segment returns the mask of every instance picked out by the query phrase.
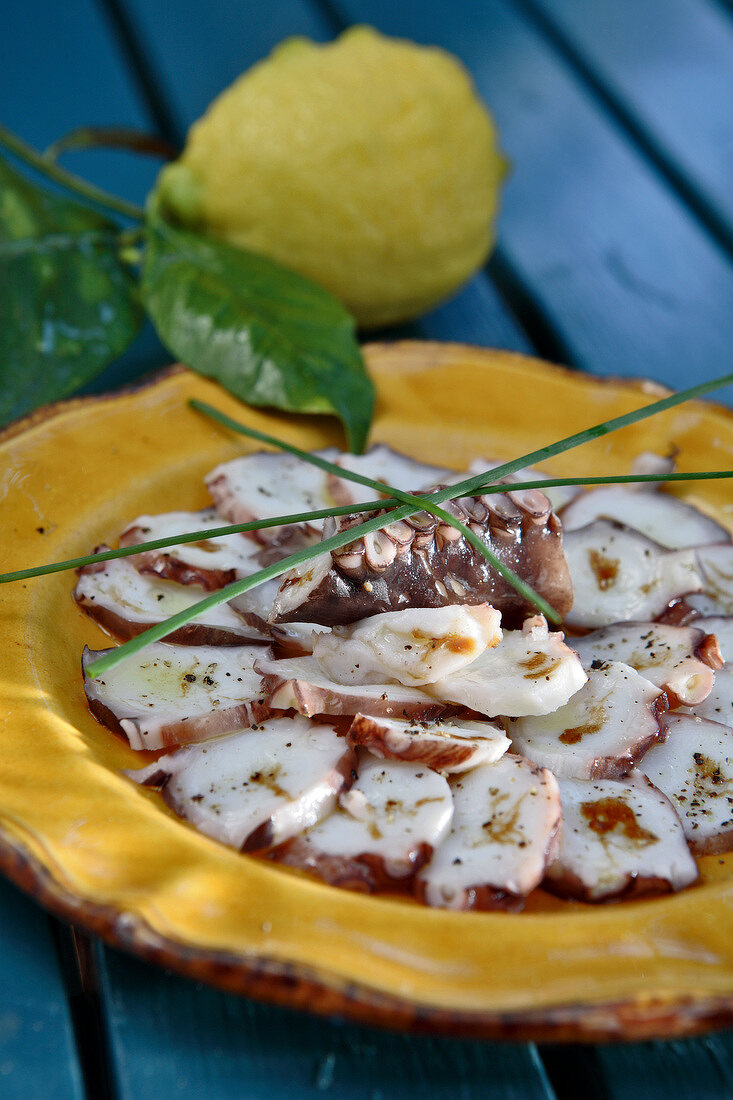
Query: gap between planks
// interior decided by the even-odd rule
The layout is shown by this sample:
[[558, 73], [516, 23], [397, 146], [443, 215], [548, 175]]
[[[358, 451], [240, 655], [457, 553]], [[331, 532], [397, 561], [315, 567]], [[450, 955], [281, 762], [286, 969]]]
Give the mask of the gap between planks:
[[60, 922], [48, 916], [57, 950], [66, 993], [87, 1100], [117, 1100], [110, 1070], [96, 962], [92, 937], [83, 930]]
[[177, 124], [173, 110], [155, 77], [154, 69], [147, 57], [143, 42], [123, 4], [118, 0], [96, 0], [101, 13], [109, 25], [121, 53], [130, 68], [144, 105], [150, 115], [158, 135], [177, 148], [182, 148], [185, 135]]

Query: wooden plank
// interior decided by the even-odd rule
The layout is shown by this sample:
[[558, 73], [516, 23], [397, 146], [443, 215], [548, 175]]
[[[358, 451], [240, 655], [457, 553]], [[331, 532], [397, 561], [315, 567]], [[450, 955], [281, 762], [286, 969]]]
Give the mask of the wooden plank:
[[[494, 285], [482, 272], [469, 282], [454, 298], [413, 322], [384, 332], [387, 339], [420, 339], [463, 342], [482, 346], [503, 348], [528, 353], [534, 351], [532, 342], [509, 311]], [[379, 338], [380, 334], [365, 333], [364, 339]]]
[[184, 134], [190, 124], [203, 113], [210, 101], [248, 67], [268, 54], [284, 38], [302, 34], [319, 41], [328, 40], [333, 34], [333, 24], [320, 10], [318, 5], [307, 0], [281, 0], [268, 6], [266, 19], [255, 6], [241, 4], [241, 0], [219, 0], [204, 12], [200, 0], [178, 0], [173, 8], [164, 0], [120, 0], [120, 8], [126, 13], [132, 33], [150, 68], [157, 75], [164, 98], [171, 108], [177, 128]]
[[[50, 4], [44, 0], [26, 0], [22, 3], [0, 6], [0, 35], [5, 45], [0, 73], [0, 101], [3, 105], [3, 123], [41, 150], [63, 134], [80, 125], [118, 125], [147, 130], [151, 128], [150, 119], [95, 0], [80, 0], [67, 4]], [[98, 185], [140, 203], [155, 179], [159, 165], [153, 159], [126, 154], [99, 151], [66, 155], [63, 164]]]
[[733, 1033], [725, 1033], [702, 1038], [664, 1043], [658, 1042], [621, 1046], [599, 1046], [596, 1050], [598, 1073], [597, 1080], [607, 1100], [636, 1100], [640, 1097], [670, 1096], [693, 1097], [697, 1100], [717, 1100], [730, 1094], [733, 1077]]
[[653, 377], [678, 387], [728, 371], [733, 337], [733, 271], [724, 254], [691, 217], [684, 206], [573, 73], [548, 47], [540, 33], [506, 1], [460, 0], [423, 5], [411, 0], [400, 5], [387, 0], [345, 0], [334, 5], [344, 22], [368, 21], [386, 32], [444, 45], [464, 59], [496, 116], [513, 171], [507, 185], [500, 229], [500, 254], [534, 298], [575, 364], [595, 372]]
[[701, 0], [638, 0], [633, 4], [619, 4], [609, 0], [597, 0], [592, 4], [579, 0], [517, 0], [521, 6], [538, 13], [551, 38], [589, 80], [663, 170], [683, 192], [700, 215], [733, 252], [733, 140], [730, 127], [730, 108], [733, 103], [733, 20], [716, 4]]
[[0, 1037], [0, 1096], [5, 1100], [38, 1100], [49, 1097], [59, 1100], [81, 1100], [84, 1094], [65, 988], [51, 931], [50, 918], [8, 882], [0, 880]]
[[113, 1055], [117, 1100], [156, 1100], [161, 1097], [208, 1095], [220, 1100], [271, 1100], [287, 1096], [305, 1100], [326, 1096], [351, 1100], [410, 1100], [422, 1094], [454, 1100], [551, 1100], [554, 1096], [534, 1049], [523, 1045], [495, 1044], [396, 1034], [287, 1011], [213, 991], [108, 950], [100, 958], [100, 988], [104, 992], [109, 1045]]

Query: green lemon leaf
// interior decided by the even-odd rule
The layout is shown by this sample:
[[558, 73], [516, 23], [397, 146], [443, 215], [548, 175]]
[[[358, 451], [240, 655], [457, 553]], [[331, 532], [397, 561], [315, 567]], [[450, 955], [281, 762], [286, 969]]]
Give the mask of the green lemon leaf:
[[85, 206], [42, 189], [23, 177], [0, 158], [0, 425], [44, 403], [66, 396], [94, 377], [132, 341], [142, 323], [142, 311], [136, 298], [134, 280], [118, 256], [120, 231], [116, 225]]
[[271, 406], [292, 412], [336, 414], [343, 422], [351, 449], [358, 452], [364, 448], [373, 412], [374, 392], [356, 340], [354, 320], [328, 292], [267, 258], [173, 226], [151, 212], [141, 285], [142, 299], [161, 338], [171, 352], [196, 371], [220, 382], [227, 390], [249, 404]]

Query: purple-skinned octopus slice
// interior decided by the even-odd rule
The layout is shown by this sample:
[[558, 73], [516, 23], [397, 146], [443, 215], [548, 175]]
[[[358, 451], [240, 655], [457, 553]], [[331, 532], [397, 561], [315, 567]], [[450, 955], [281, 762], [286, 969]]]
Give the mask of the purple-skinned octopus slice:
[[[121, 640], [129, 639], [203, 599], [198, 588], [138, 572], [127, 558], [87, 565], [81, 571], [73, 594], [78, 606], [108, 632]], [[193, 645], [241, 645], [247, 641], [268, 641], [269, 635], [248, 623], [226, 603], [206, 611], [198, 618], [167, 636], [167, 641]]]
[[[185, 585], [195, 585], [207, 591], [217, 590], [239, 578], [253, 574], [261, 568], [257, 555], [259, 547], [241, 533], [208, 538], [155, 550], [149, 550], [128, 559], [139, 572], [152, 574]], [[174, 512], [155, 515], [142, 515], [132, 522], [120, 535], [120, 545], [126, 547], [175, 535], [224, 526], [226, 522], [215, 510], [210, 509], [197, 512]]]
[[[185, 543], [159, 550], [147, 551], [128, 559], [139, 572], [152, 574], [183, 584], [196, 585], [207, 591], [217, 590], [241, 578], [253, 575], [263, 567], [263, 548], [241, 533], [207, 539], [196, 543]], [[315, 624], [297, 623], [279, 627], [268, 623], [268, 617], [281, 582], [277, 577], [231, 599], [227, 602], [252, 630], [253, 636], [269, 638], [296, 654], [310, 652], [312, 631], [322, 629]], [[139, 517], [121, 534], [120, 545], [128, 546], [178, 533], [183, 533], [224, 525], [225, 521], [216, 511], [208, 510], [196, 513], [172, 513]]]
[[446, 774], [454, 774], [466, 771], [482, 763], [494, 763], [508, 750], [510, 742], [502, 728], [492, 723], [458, 719], [409, 721], [391, 718], [382, 718], [357, 713], [349, 730], [349, 737], [354, 744], [369, 750], [372, 754], [381, 758], [407, 760]]
[[352, 716], [361, 711], [380, 717], [395, 717], [407, 719], [433, 719], [455, 713], [459, 708], [455, 705], [437, 699], [418, 688], [407, 687], [389, 682], [379, 684], [345, 685], [336, 682], [325, 674], [313, 655], [275, 660], [263, 659], [256, 662], [255, 670], [263, 676], [263, 695], [270, 708], [284, 710], [293, 709], [305, 716], [324, 714], [335, 716]]
[[550, 632], [543, 616], [526, 619], [522, 630], [505, 631], [501, 642], [493, 648], [488, 648], [476, 659], [457, 672], [425, 687], [426, 691], [437, 698], [463, 706], [489, 717], [504, 716], [511, 717], [546, 714], [565, 704], [586, 682], [587, 676], [577, 655], [565, 642], [562, 632]]
[[254, 660], [272, 653], [264, 646], [177, 646], [164, 643], [153, 643], [99, 677], [92, 678], [85, 672], [89, 664], [114, 650], [91, 651], [85, 647], [83, 658], [85, 689], [90, 709], [99, 721], [127, 738], [131, 748], [138, 750], [157, 750], [202, 741], [256, 724], [270, 713], [264, 701], [261, 678], [254, 670]]
[[564, 534], [564, 546], [574, 586], [575, 599], [573, 607], [565, 617], [565, 624], [574, 629], [589, 629], [623, 621], [652, 619], [661, 614], [672, 601], [689, 593], [701, 591], [703, 586], [702, 578], [697, 568], [695, 551], [691, 549], [667, 550], [638, 532], [615, 522], [599, 519], [586, 526]]
[[594, 662], [619, 661], [630, 665], [657, 686], [666, 691], [672, 709], [679, 706], [693, 706], [705, 699], [712, 689], [714, 681], [714, 670], [721, 668], [723, 661], [715, 636], [693, 626], [674, 626], [652, 622], [628, 622], [605, 627], [571, 641], [586, 668], [592, 667]]
[[264, 851], [287, 840], [326, 817], [334, 809], [338, 795], [350, 785], [355, 775], [356, 756], [348, 740], [330, 725], [315, 723], [301, 717], [289, 718], [271, 718], [251, 728], [199, 744], [183, 747], [142, 769], [125, 773], [139, 784], [160, 788], [163, 798], [174, 811], [208, 836], [243, 851]]
[[733, 616], [733, 543], [723, 543], [715, 545], [697, 547], [698, 566], [702, 574], [704, 591], [699, 594], [693, 594], [685, 601], [702, 616]]
[[575, 778], [559, 779], [563, 818], [563, 829], [558, 855], [548, 869], [545, 885], [556, 894], [588, 902], [596, 902], [676, 891], [692, 884], [698, 877], [697, 867], [686, 842], [682, 823], [670, 799], [642, 775], [635, 774], [624, 779], [587, 780]]
[[562, 510], [561, 517], [566, 534], [588, 525], [599, 519], [618, 522], [637, 531], [662, 547], [673, 550], [696, 547], [711, 543], [730, 542], [730, 535], [725, 528], [687, 502], [668, 493], [630, 488], [623, 486], [604, 486], [582, 492]]
[[[427, 488], [454, 476], [454, 472], [442, 467], [429, 465], [396, 451], [384, 444], [376, 444], [361, 455], [341, 454], [335, 463], [346, 470], [366, 476], [400, 490], [410, 492], [418, 485]], [[343, 503], [365, 503], [378, 500], [384, 495], [369, 487], [341, 479]], [[459, 473], [458, 478], [465, 478], [467, 473]]]
[[733, 851], [733, 728], [725, 724], [685, 713], [667, 715], [668, 736], [666, 740], [650, 749], [640, 766], [645, 775], [669, 797], [680, 816], [690, 848], [697, 855]]
[[608, 662], [590, 670], [587, 682], [567, 703], [548, 715], [505, 720], [505, 728], [512, 741], [513, 750], [550, 769], [558, 777], [571, 777], [583, 779], [619, 778], [629, 773], [650, 747], [665, 736], [663, 718], [667, 705], [667, 698], [664, 692], [629, 666], [620, 662]]
[[497, 763], [481, 765], [451, 780], [454, 808], [451, 832], [416, 878], [416, 895], [430, 906], [460, 910], [473, 909], [521, 909], [527, 896], [541, 881], [557, 850], [561, 825], [561, 807], [558, 783], [552, 773], [508, 752]]
[[[331, 491], [330, 474], [290, 454], [277, 452], [255, 452], [219, 465], [206, 476], [205, 481], [217, 511], [230, 523], [246, 523], [285, 515], [319, 510], [350, 501], [336, 500]], [[314, 520], [292, 527], [272, 527], [252, 532], [250, 537], [263, 546], [279, 543], [280, 538], [293, 545], [308, 545], [321, 538], [322, 520]], [[314, 454], [332, 462], [341, 454], [336, 448], [326, 448]]]
[[379, 614], [347, 626], [337, 626], [314, 637], [313, 654], [323, 671], [336, 682], [350, 685], [395, 681], [405, 686], [418, 687], [438, 680], [459, 670], [482, 654], [486, 648], [498, 645], [502, 637], [500, 613], [486, 604], [471, 606], [452, 606], [436, 608], [420, 608]]
[[[206, 483], [218, 511], [232, 523], [240, 523], [338, 506], [379, 500], [382, 493], [325, 471], [293, 455], [276, 452], [256, 452], [219, 465], [207, 476]], [[352, 471], [407, 491], [416, 485], [432, 485], [448, 473], [441, 467], [427, 465], [380, 444], [360, 456], [345, 454], [331, 447], [314, 453], [318, 456]], [[299, 545], [307, 545], [320, 536], [324, 521], [314, 519], [288, 529], [281, 527], [266, 528], [252, 533], [251, 537], [265, 546], [283, 545], [292, 551]]]
[[[554, 486], [542, 487], [542, 491], [549, 500], [554, 511], [559, 512], [561, 508], [574, 498], [580, 490], [579, 486], [567, 485], [569, 486]], [[510, 474], [501, 479], [500, 484], [506, 485], [509, 489], [514, 482], [545, 481], [553, 475], [532, 467], [525, 467]], [[495, 459], [490, 460], [478, 458], [472, 461], [468, 468], [468, 476], [475, 476], [484, 472], [490, 472], [503, 463]], [[466, 475], [460, 475], [455, 478], [456, 481]]]
[[378, 759], [362, 752], [357, 766], [358, 776], [349, 790], [340, 796], [338, 806], [331, 815], [272, 854], [278, 861], [313, 873], [329, 884], [370, 892], [406, 887], [448, 833], [453, 815], [453, 801], [450, 788], [445, 778], [421, 763]]

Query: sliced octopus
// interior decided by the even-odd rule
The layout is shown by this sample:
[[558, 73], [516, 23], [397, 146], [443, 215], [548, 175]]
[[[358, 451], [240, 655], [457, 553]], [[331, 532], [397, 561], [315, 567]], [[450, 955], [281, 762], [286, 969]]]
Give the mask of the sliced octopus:
[[422, 765], [410, 762], [377, 760], [362, 754], [358, 768], [358, 776], [349, 790], [340, 797], [338, 806], [330, 816], [272, 854], [282, 863], [310, 871], [329, 884], [370, 892], [406, 886], [448, 834], [453, 814], [453, 802], [450, 788], [445, 778]]
[[487, 722], [448, 720], [404, 720], [377, 717], [358, 713], [349, 730], [349, 737], [354, 744], [369, 750], [374, 755], [384, 759], [406, 760], [448, 774], [464, 772], [480, 764], [497, 762], [509, 747], [510, 742], [501, 727]]
[[[577, 495], [580, 490], [579, 486], [569, 486], [549, 486], [542, 489], [555, 511], [559, 510]], [[531, 467], [526, 467], [502, 478], [500, 483], [509, 486], [515, 482], [543, 481], [549, 479], [552, 475]], [[503, 464], [498, 461], [479, 458], [472, 461], [468, 468], [468, 475], [474, 476], [485, 472], [489, 473], [497, 467]], [[455, 481], [466, 475], [459, 475], [455, 477]]]
[[588, 902], [598, 902], [616, 898], [645, 895], [680, 890], [696, 880], [699, 874], [686, 842], [682, 824], [670, 800], [642, 775], [620, 780], [588, 780], [568, 778], [560, 780], [563, 820], [562, 836], [558, 855], [549, 867], [545, 883], [554, 893]]
[[730, 535], [721, 525], [685, 501], [667, 493], [616, 486], [606, 486], [582, 492], [563, 509], [561, 516], [565, 532], [574, 531], [600, 519], [618, 522], [637, 531], [661, 546], [670, 549], [690, 548], [730, 540]]
[[269, 709], [264, 703], [261, 678], [254, 670], [254, 661], [270, 652], [261, 646], [194, 647], [154, 643], [100, 677], [92, 678], [85, 673], [88, 664], [112, 650], [84, 651], [85, 690], [91, 711], [99, 721], [125, 736], [134, 750], [155, 750], [201, 741], [248, 727], [267, 716]]
[[416, 891], [419, 898], [431, 906], [453, 909], [520, 909], [527, 895], [540, 883], [556, 852], [561, 824], [561, 805], [557, 781], [551, 773], [518, 756], [506, 754], [497, 763], [482, 765], [452, 780], [454, 811], [451, 832], [417, 876]]
[[[241, 533], [202, 539], [156, 550], [145, 551], [130, 560], [140, 573], [149, 573], [183, 584], [196, 585], [208, 591], [219, 589], [239, 578], [253, 574], [261, 568], [257, 557], [258, 547]], [[120, 537], [120, 545], [126, 547], [171, 536], [224, 526], [225, 522], [215, 510], [206, 510], [194, 513], [180, 512], [140, 516], [127, 527]]]
[[586, 681], [586, 674], [576, 653], [565, 644], [563, 633], [549, 631], [544, 618], [536, 617], [525, 621], [522, 631], [506, 631], [499, 645], [487, 649], [477, 658], [458, 672], [425, 687], [426, 691], [438, 698], [464, 706], [490, 717], [546, 714], [565, 704]]
[[273, 602], [279, 589], [280, 579], [276, 578], [257, 586], [238, 596], [233, 597], [228, 603], [254, 631], [260, 631], [264, 637], [276, 644], [280, 650], [290, 655], [297, 656], [312, 652], [314, 636], [326, 629], [318, 624], [302, 622], [279, 625], [272, 624], [269, 620]]
[[383, 683], [392, 680], [404, 685], [418, 687], [456, 672], [501, 641], [500, 614], [488, 605], [412, 609], [380, 614], [349, 626], [336, 627], [315, 637], [312, 652], [324, 672], [333, 679], [343, 684]]
[[[385, 528], [357, 539], [339, 550], [328, 552], [286, 575], [273, 608], [272, 622], [308, 620], [332, 626], [350, 623], [381, 613], [409, 608], [488, 603], [501, 612], [504, 625], [518, 627], [533, 608], [455, 528], [424, 512], [405, 520], [391, 523], [385, 518]], [[446, 503], [445, 508], [467, 525], [489, 546], [502, 563], [513, 569], [563, 617], [572, 606], [572, 584], [562, 545], [560, 524], [545, 496], [536, 490], [484, 496]], [[350, 529], [368, 518], [363, 514], [329, 521], [324, 526], [324, 537]]]
[[567, 626], [582, 629], [603, 626], [622, 621], [652, 619], [661, 614], [672, 601], [682, 596], [702, 589], [703, 581], [697, 568], [695, 551], [690, 549], [667, 550], [638, 532], [619, 524], [600, 519], [578, 530], [567, 532], [563, 541], [574, 586], [575, 598], [573, 607], [564, 619]]
[[708, 696], [694, 707], [695, 716], [707, 719], [733, 727], [733, 662], [716, 671], [714, 685]]
[[667, 706], [667, 695], [629, 666], [619, 662], [610, 662], [589, 670], [587, 683], [563, 706], [546, 716], [518, 718], [507, 721], [506, 727], [514, 749], [533, 761], [550, 769], [558, 777], [573, 777], [581, 779], [618, 778], [628, 774], [649, 748], [664, 737], [663, 716]]
[[[268, 617], [279, 586], [279, 577], [265, 582], [229, 600], [228, 605], [255, 631], [259, 631], [264, 636], [276, 640], [276, 631], [268, 621]], [[299, 632], [289, 629], [280, 631], [283, 638], [301, 645], [308, 645], [314, 624], [307, 624], [307, 629]], [[262, 567], [257, 565], [253, 573]], [[306, 624], [296, 624], [305, 628]]]
[[[360, 474], [406, 492], [413, 490], [415, 486], [430, 487], [451, 477], [453, 472], [441, 467], [429, 465], [395, 451], [384, 444], [376, 444], [362, 455], [342, 454], [337, 460], [337, 465], [349, 471]], [[341, 479], [343, 503], [365, 503], [379, 500], [381, 494], [368, 487]], [[461, 472], [460, 478], [467, 476]]]
[[[381, 494], [377, 491], [320, 469], [295, 456], [284, 453], [260, 452], [241, 457], [219, 466], [208, 475], [206, 483], [219, 512], [233, 523], [238, 523], [343, 505], [379, 500]], [[431, 485], [448, 473], [443, 468], [427, 465], [396, 452], [384, 445], [377, 445], [361, 456], [344, 454], [332, 448], [314, 452], [319, 456], [344, 468], [407, 491], [418, 485]], [[287, 529], [280, 527], [265, 528], [251, 535], [265, 546], [284, 544], [293, 549], [296, 545], [309, 543], [320, 534], [324, 521], [314, 520]]]
[[733, 850], [733, 727], [687, 714], [667, 716], [668, 736], [665, 742], [653, 747], [645, 757], [641, 765], [644, 774], [670, 798], [681, 818], [689, 846], [695, 854], [719, 853]]
[[354, 780], [356, 757], [348, 741], [330, 726], [298, 718], [272, 718], [258, 726], [197, 745], [186, 746], [142, 769], [126, 773], [138, 783], [162, 789], [162, 796], [172, 809], [207, 835], [243, 851], [262, 851], [288, 840], [328, 815], [334, 809], [338, 795]]
[[[258, 452], [240, 457], [216, 467], [206, 478], [206, 484], [218, 512], [231, 523], [246, 523], [300, 512], [315, 511], [352, 501], [336, 500], [331, 491], [331, 475], [287, 453], [271, 452]], [[271, 527], [252, 532], [251, 537], [263, 545], [276, 543], [281, 539], [303, 545], [315, 541], [320, 537], [322, 521], [315, 520], [298, 526], [297, 531], [283, 527]], [[314, 453], [333, 462], [341, 453], [335, 448], [327, 448]]]
[[[80, 570], [74, 596], [79, 606], [107, 631], [122, 640], [128, 639], [157, 624], [180, 611], [187, 609], [204, 597], [202, 592], [193, 587], [139, 573], [126, 558], [86, 566]], [[167, 640], [181, 644], [202, 645], [240, 645], [246, 641], [264, 641], [269, 636], [247, 622], [226, 603], [205, 611], [199, 618], [168, 635]]]
[[[206, 591], [217, 590], [239, 579], [252, 575], [262, 569], [262, 548], [244, 535], [236, 534], [207, 539], [154, 551], [147, 551], [129, 560], [140, 573], [148, 573], [186, 585], [194, 585]], [[310, 652], [311, 631], [319, 628], [314, 624], [294, 624], [276, 628], [267, 621], [280, 584], [277, 578], [259, 585], [227, 602], [250, 628], [252, 635], [271, 639], [296, 652]], [[123, 532], [119, 544], [127, 546], [171, 535], [223, 525], [222, 517], [212, 510], [196, 513], [171, 513], [154, 516], [141, 516]]]
[[[234, 534], [145, 552], [128, 560], [142, 573], [148, 573], [186, 585], [194, 585], [206, 591], [217, 590], [239, 579], [252, 575], [263, 568], [263, 548], [242, 534]], [[275, 626], [267, 621], [281, 582], [277, 577], [231, 599], [229, 604], [252, 630], [254, 636], [268, 637], [296, 653], [310, 652], [312, 631], [324, 629], [316, 624], [299, 623]], [[127, 546], [168, 536], [225, 525], [222, 517], [214, 510], [195, 513], [180, 512], [138, 517], [120, 536], [120, 545]]]
[[593, 662], [620, 661], [630, 665], [653, 683], [666, 691], [672, 707], [683, 705], [692, 706], [706, 698], [712, 689], [715, 669], [720, 668], [723, 663], [715, 636], [691, 626], [680, 627], [657, 623], [628, 622], [606, 627], [580, 638], [573, 639], [574, 647], [586, 667], [592, 667]]
[[700, 614], [708, 616], [720, 615], [725, 616], [733, 615], [733, 543], [698, 547], [697, 552], [698, 565], [702, 574], [704, 589], [703, 593], [690, 596], [686, 602]]
[[263, 677], [263, 696], [272, 709], [294, 709], [304, 716], [323, 714], [334, 716], [352, 716], [361, 711], [380, 717], [418, 718], [424, 719], [441, 717], [459, 708], [435, 698], [420, 689], [389, 683], [358, 685], [344, 685], [336, 682], [325, 674], [313, 656], [275, 660], [263, 659], [256, 663], [256, 669]]
[[[315, 873], [324, 882], [365, 891], [412, 891], [429, 905], [457, 909], [517, 909], [544, 878], [556, 893], [591, 901], [683, 887], [697, 875], [684, 835], [695, 852], [733, 849], [733, 728], [723, 724], [733, 710], [733, 668], [715, 672], [733, 641], [733, 545], [726, 530], [675, 497], [651, 489], [548, 490], [565, 509], [568, 557], [563, 550], [560, 524], [543, 492], [512, 489], [513, 480], [546, 476], [527, 469], [505, 479], [502, 494], [481, 493], [444, 505], [562, 614], [571, 633], [605, 627], [567, 644], [452, 526], [424, 513], [393, 523], [379, 491], [350, 481], [351, 472], [406, 490], [454, 483], [463, 476], [377, 446], [361, 457], [321, 451], [348, 476], [327, 473], [289, 455], [256, 453], [220, 466], [207, 478], [216, 507], [200, 512], [137, 517], [120, 538], [128, 546], [176, 533], [339, 505], [372, 502], [375, 511], [189, 543], [82, 570], [75, 594], [81, 608], [123, 639], [299, 548], [342, 530], [352, 542], [230, 602], [86, 686], [91, 710], [137, 749], [177, 749], [130, 776], [155, 788], [179, 815], [216, 840]], [[372, 514], [384, 528], [361, 539], [351, 531]], [[670, 461], [654, 456], [643, 462], [651, 474], [669, 469]], [[562, 848], [560, 789], [549, 767], [562, 776], [565, 822]], [[670, 799], [638, 773], [640, 767], [656, 775]], [[573, 612], [572, 571], [579, 595]], [[274, 652], [253, 642], [276, 641]], [[102, 653], [85, 652], [84, 665]]]
[[733, 616], [709, 616], [695, 618], [688, 624], [709, 634], [715, 635], [724, 662], [733, 662]]

